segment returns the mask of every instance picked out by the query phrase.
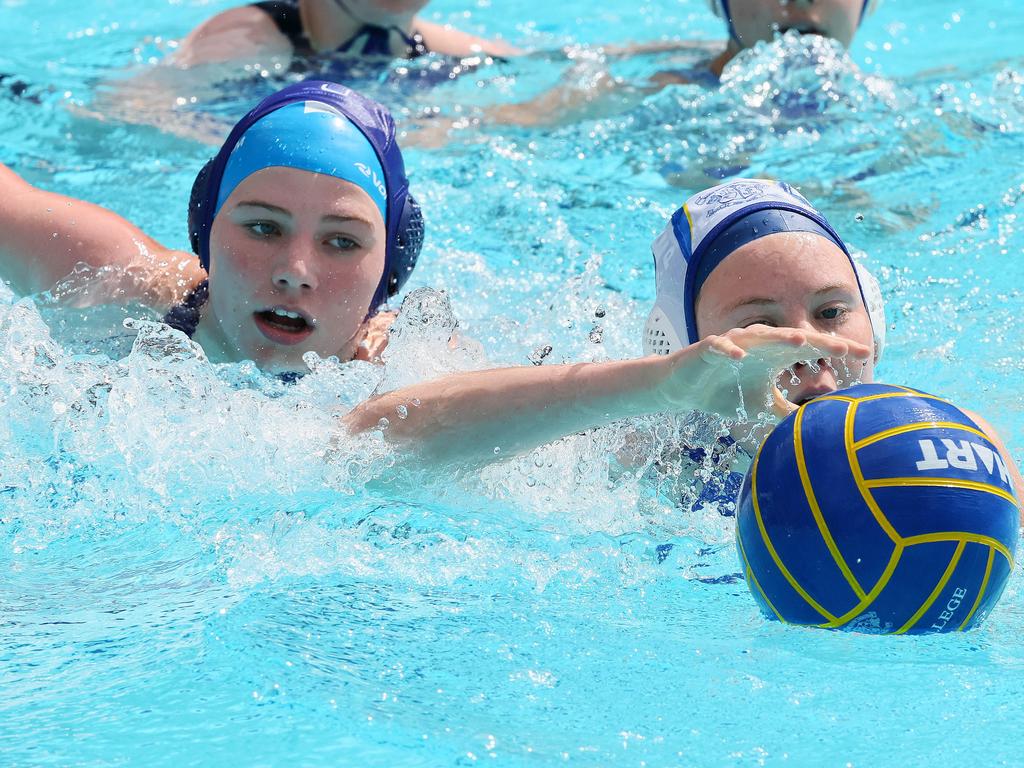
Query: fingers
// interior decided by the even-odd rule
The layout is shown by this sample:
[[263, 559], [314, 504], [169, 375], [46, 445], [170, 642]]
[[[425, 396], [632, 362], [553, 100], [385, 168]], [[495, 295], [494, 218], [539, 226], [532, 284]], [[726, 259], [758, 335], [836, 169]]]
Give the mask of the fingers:
[[784, 418], [793, 412], [797, 410], [798, 406], [790, 401], [783, 395], [778, 386], [772, 385], [770, 389], [771, 403], [771, 409], [774, 415], [780, 419]]
[[804, 360], [826, 357], [853, 358], [867, 360], [873, 352], [870, 347], [854, 340], [818, 331], [788, 328], [776, 328], [765, 326], [753, 326], [728, 332], [723, 338], [729, 338], [733, 344], [750, 353], [757, 352], [759, 357], [766, 360], [771, 359], [773, 363], [781, 361], [786, 365]]
[[741, 360], [746, 354], [744, 349], [727, 336], [709, 336], [702, 340], [701, 356], [705, 361], [713, 362], [715, 358], [726, 358], [734, 360]]

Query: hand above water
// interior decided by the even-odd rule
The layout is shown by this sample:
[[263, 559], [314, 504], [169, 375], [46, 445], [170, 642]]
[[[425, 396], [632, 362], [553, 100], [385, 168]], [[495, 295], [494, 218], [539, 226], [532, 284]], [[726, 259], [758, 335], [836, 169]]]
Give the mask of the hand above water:
[[775, 383], [780, 372], [802, 362], [813, 361], [825, 366], [828, 360], [845, 359], [848, 367], [853, 361], [865, 361], [871, 356], [871, 349], [863, 344], [837, 336], [812, 330], [773, 327], [758, 324], [743, 328], [733, 329], [721, 335], [709, 336], [663, 359], [669, 373], [659, 388], [665, 411], [700, 410], [732, 419], [743, 413], [752, 418], [756, 413], [770, 410], [776, 417], [783, 417], [797, 406], [784, 398]]

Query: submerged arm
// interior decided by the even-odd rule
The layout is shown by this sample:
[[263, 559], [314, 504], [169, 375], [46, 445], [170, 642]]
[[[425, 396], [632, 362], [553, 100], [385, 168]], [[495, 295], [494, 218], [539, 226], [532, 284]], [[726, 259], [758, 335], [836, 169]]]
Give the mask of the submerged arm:
[[777, 371], [808, 358], [853, 356], [865, 359], [871, 352], [865, 346], [822, 333], [754, 326], [706, 338], [672, 355], [606, 363], [514, 368], [461, 374], [401, 389], [369, 400], [344, 417], [343, 423], [351, 433], [375, 429], [383, 417], [390, 423], [384, 433], [388, 440], [406, 447], [419, 459], [434, 463], [485, 463], [499, 457], [517, 454], [558, 438], [624, 418], [666, 411], [703, 410], [732, 417], [745, 405], [756, 413], [769, 401]]
[[217, 84], [246, 76], [247, 64], [251, 73], [285, 71], [292, 54], [292, 45], [265, 12], [251, 6], [242, 6], [224, 11], [207, 20], [183, 39], [175, 50], [159, 62], [119, 79], [108, 80], [97, 88], [90, 108], [76, 110], [80, 115], [102, 121], [114, 120], [128, 124], [153, 126], [166, 133], [212, 145], [218, 145], [231, 129], [231, 123], [195, 106], [223, 98], [224, 92], [217, 92]]
[[520, 55], [522, 51], [500, 40], [489, 40], [466, 33], [447, 26], [416, 19], [415, 28], [422, 36], [426, 45], [431, 51], [444, 55], [459, 57], [464, 57], [481, 54], [502, 57]]

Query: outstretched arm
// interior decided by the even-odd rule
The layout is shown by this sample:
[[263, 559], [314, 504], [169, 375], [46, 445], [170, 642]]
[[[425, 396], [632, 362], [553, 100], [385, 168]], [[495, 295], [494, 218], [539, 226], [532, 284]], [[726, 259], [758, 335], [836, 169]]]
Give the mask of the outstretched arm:
[[485, 55], [503, 57], [519, 55], [522, 51], [501, 40], [488, 40], [458, 30], [448, 26], [424, 21], [418, 18], [415, 22], [415, 28], [422, 36], [426, 45], [431, 51], [444, 55], [459, 57], [466, 57], [476, 55]]
[[[127, 272], [143, 269], [166, 272], [169, 280], [188, 282], [182, 293], [201, 279], [202, 271], [195, 256], [165, 248], [120, 216], [97, 205], [33, 187], [5, 165], [0, 164], [0, 277], [9, 281], [17, 292], [27, 294], [45, 290], [70, 273], [80, 262], [94, 268], [110, 266], [121, 267]], [[126, 298], [148, 298], [126, 294]]]
[[384, 433], [393, 442], [405, 445], [416, 458], [435, 463], [482, 463], [528, 450], [563, 436], [632, 416], [668, 411], [702, 410], [735, 418], [741, 406], [752, 414], [764, 410], [776, 391], [773, 382], [778, 371], [801, 360], [848, 356], [866, 359], [871, 351], [865, 346], [830, 335], [800, 330], [754, 326], [707, 338], [672, 355], [605, 363], [513, 368], [462, 374], [401, 389], [367, 401], [344, 417], [343, 423], [352, 433], [374, 429], [383, 417], [390, 423]]

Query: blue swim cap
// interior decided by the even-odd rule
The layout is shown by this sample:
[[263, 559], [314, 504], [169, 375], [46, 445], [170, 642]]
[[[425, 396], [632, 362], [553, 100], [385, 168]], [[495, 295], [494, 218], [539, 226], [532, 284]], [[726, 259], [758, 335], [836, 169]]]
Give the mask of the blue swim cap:
[[667, 354], [699, 340], [696, 324], [695, 305], [700, 288], [711, 273], [728, 255], [749, 242], [777, 232], [808, 232], [822, 237], [837, 245], [850, 260], [872, 325], [876, 360], [881, 357], [885, 336], [884, 307], [878, 283], [865, 267], [853, 260], [845, 243], [822, 215], [797, 191], [786, 183], [756, 179], [742, 179], [719, 185], [694, 195], [674, 213], [666, 228], [652, 245], [655, 264], [657, 299], [644, 331], [644, 354]]
[[378, 208], [383, 219], [387, 214], [387, 195], [383, 170], [371, 144], [350, 119], [332, 107], [316, 100], [288, 104], [263, 117], [246, 131], [232, 150], [222, 176], [214, 212], [214, 217], [236, 187], [249, 176], [262, 169], [279, 166], [332, 176], [357, 185], [365, 191]]
[[397, 143], [394, 122], [386, 107], [341, 85], [324, 81], [311, 80], [291, 85], [264, 99], [236, 124], [216, 156], [201, 169], [193, 185], [188, 214], [190, 240], [203, 268], [209, 270], [209, 242], [213, 219], [233, 189], [248, 176], [264, 167], [281, 166], [331, 175], [364, 188], [381, 211], [387, 230], [385, 269], [369, 309], [371, 313], [404, 285], [415, 265], [423, 240], [422, 212], [409, 192], [402, 155]]

